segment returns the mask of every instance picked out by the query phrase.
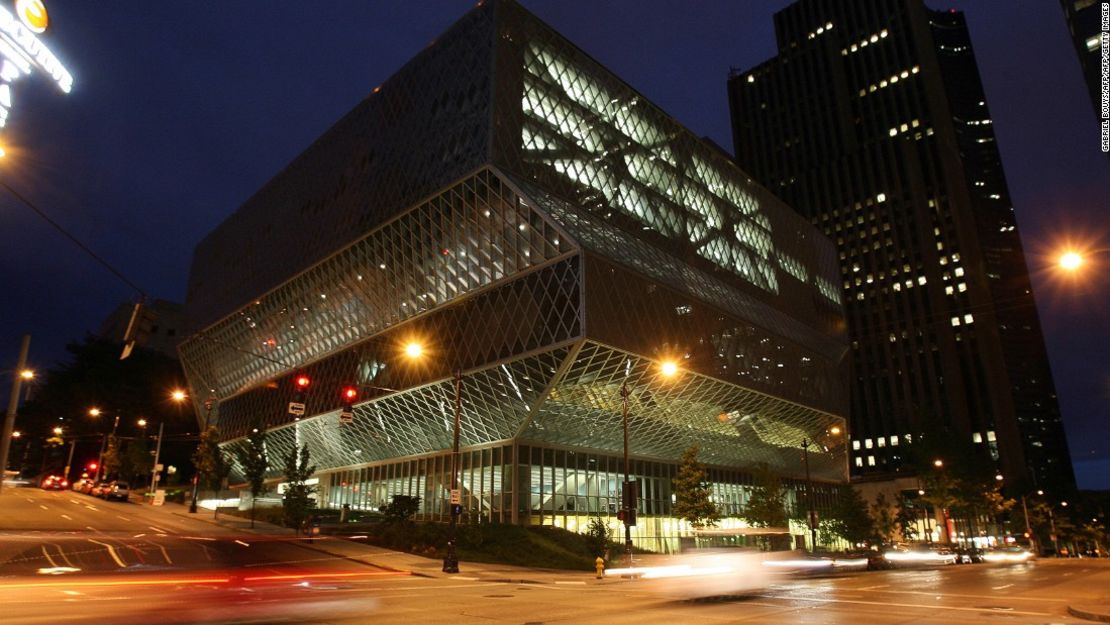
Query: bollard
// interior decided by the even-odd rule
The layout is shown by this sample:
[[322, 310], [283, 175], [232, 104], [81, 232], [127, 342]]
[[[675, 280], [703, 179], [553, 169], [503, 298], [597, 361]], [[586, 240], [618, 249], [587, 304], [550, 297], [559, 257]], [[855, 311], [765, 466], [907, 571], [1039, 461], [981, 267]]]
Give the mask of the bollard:
[[598, 579], [602, 579], [604, 576], [605, 563], [603, 557], [597, 557], [595, 561], [596, 577]]

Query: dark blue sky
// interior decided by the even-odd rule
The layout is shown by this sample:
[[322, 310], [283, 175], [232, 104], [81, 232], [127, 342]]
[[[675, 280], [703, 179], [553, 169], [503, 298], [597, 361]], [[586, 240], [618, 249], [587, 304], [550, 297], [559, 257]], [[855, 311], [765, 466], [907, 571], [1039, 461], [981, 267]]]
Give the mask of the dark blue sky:
[[[83, 0], [46, 0], [52, 26], [44, 38], [77, 78], [72, 94], [63, 96], [40, 74], [14, 83], [14, 107], [3, 135], [8, 157], [0, 163], [0, 177], [34, 201], [154, 296], [182, 301], [193, 246], [329, 126], [467, 10], [470, 3], [442, 0], [403, 2], [258, 0], [214, 3], [94, 3]], [[1098, 152], [1096, 123], [1058, 3], [1039, 1], [996, 3], [964, 1], [930, 6], [966, 10], [1034, 282], [1080, 487], [1110, 489], [1110, 280], [1094, 266], [1082, 281], [1064, 282], [1044, 268], [1056, 244], [1068, 236], [1110, 249], [1110, 160]], [[526, 6], [697, 133], [732, 151], [724, 82], [730, 67], [747, 68], [776, 54], [771, 14], [787, 2], [638, 0], [526, 2]], [[4, 277], [0, 327], [0, 369], [13, 367], [22, 333], [32, 333], [31, 362], [39, 368], [64, 358], [63, 344], [97, 328], [109, 311], [134, 293], [32, 214], [0, 191], [0, 268]], [[1101, 269], [1110, 268], [1110, 250], [1101, 257]]]

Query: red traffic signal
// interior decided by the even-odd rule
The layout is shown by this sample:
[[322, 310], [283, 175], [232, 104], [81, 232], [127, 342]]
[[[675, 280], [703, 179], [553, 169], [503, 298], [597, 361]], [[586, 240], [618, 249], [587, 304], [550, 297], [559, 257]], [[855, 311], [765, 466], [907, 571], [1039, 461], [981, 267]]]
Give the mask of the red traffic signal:
[[89, 462], [86, 468], [90, 471], [95, 471], [98, 467], [98, 463], [96, 462]]
[[301, 374], [295, 377], [294, 383], [298, 390], [302, 391], [306, 390], [311, 384], [311, 380], [306, 374]]
[[357, 388], [353, 386], [348, 386], [343, 388], [341, 393], [343, 401], [349, 404], [357, 400], [359, 392]]

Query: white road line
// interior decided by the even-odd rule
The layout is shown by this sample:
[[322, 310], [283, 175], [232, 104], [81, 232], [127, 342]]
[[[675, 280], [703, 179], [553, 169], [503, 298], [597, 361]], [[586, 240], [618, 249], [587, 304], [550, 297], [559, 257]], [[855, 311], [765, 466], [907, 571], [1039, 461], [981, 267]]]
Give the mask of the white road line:
[[239, 544], [245, 547], [249, 547], [251, 545], [250, 544], [240, 540], [235, 540], [234, 542]]
[[146, 535], [145, 533], [141, 533], [134, 535], [133, 538], [140, 538]]
[[555, 581], [555, 584], [572, 585], [584, 585], [587, 583], [584, 581]]
[[65, 594], [73, 596], [79, 596], [83, 594], [81, 593], [76, 591], [70, 590], [63, 590], [62, 592]]
[[992, 587], [992, 590], [1000, 590], [1014, 586], [1014, 584], [1010, 583], [1012, 584], [1007, 584], [1002, 586], [994, 587]]
[[48, 506], [40, 504], [39, 507], [44, 510], [49, 510]]
[[459, 579], [471, 581], [478, 581], [479, 579], [480, 578], [472, 577], [467, 577], [455, 575], [453, 579]]
[[130, 521], [131, 519], [127, 517], [120, 515], [116, 515], [117, 517], [118, 518], [125, 521]]
[[34, 503], [34, 499], [28, 498], [24, 498], [30, 503]]
[[172, 565], [173, 563], [168, 554], [164, 546], [154, 543], [150, 543], [158, 547], [161, 551], [167, 563]]
[[91, 526], [86, 526], [86, 530], [87, 529], [94, 531], [97, 531], [96, 528], [95, 528]]
[[[812, 597], [763, 595], [757, 595], [764, 598], [781, 599], [795, 601], [809, 601], [821, 603], [835, 603], [914, 608], [933, 610], [949, 610], [979, 612], [995, 612], [998, 611], [986, 608], [951, 606], [932, 604], [912, 604], [888, 602], [877, 602], [857, 600], [816, 598]], [[1049, 616], [1050, 613], [1035, 612], [1006, 609], [1005, 614], [1018, 614], [1032, 616]]]
[[866, 591], [878, 589], [885, 588], [889, 587], [888, 583], [883, 585], [879, 585], [860, 588], [856, 589], [857, 590], [862, 591]]
[[166, 530], [159, 528], [155, 526], [148, 526], [148, 527], [156, 532], [164, 534], [168, 533]]
[[121, 559], [113, 546], [109, 544], [96, 541], [91, 539], [87, 539], [89, 542], [97, 544], [105, 547], [108, 551], [110, 555], [114, 560], [120, 568], [125, 568], [126, 564]]
[[99, 509], [94, 506], [87, 504], [85, 504], [85, 507], [91, 510], [98, 511], [98, 510]]
[[61, 518], [62, 517], [68, 520], [74, 520], [69, 515], [65, 514], [61, 514]]
[[[918, 591], [896, 590], [881, 590], [876, 592], [883, 594], [901, 594], [922, 595], [932, 597], [941, 596], [946, 597], [984, 599], [995, 599], [998, 597], [991, 595], [983, 595], [952, 593], [944, 593], [941, 595], [935, 592]], [[1014, 596], [1009, 598], [1014, 600], [1029, 601], [1056, 602], [1064, 602], [1068, 599], [1060, 598]]]
[[78, 500], [74, 499], [70, 499], [69, 501], [75, 504], [81, 505], [80, 504], [82, 503]]
[[57, 550], [58, 553], [68, 566], [74, 567], [74, 563], [69, 559], [60, 545], [53, 543], [48, 543]]
[[40, 545], [41, 550], [43, 554], [53, 569], [59, 566], [53, 559], [46, 549], [45, 545]]

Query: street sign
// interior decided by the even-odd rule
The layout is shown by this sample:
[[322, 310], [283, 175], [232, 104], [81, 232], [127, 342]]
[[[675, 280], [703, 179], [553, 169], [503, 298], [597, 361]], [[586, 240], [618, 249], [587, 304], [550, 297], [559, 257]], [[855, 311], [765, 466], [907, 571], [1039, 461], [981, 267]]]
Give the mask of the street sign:
[[340, 420], [342, 424], [349, 424], [353, 422], [353, 416], [354, 418], [353, 412], [349, 411], [342, 411], [340, 414]]
[[288, 405], [288, 413], [295, 416], [303, 416], [305, 413], [305, 409], [306, 407], [304, 403], [296, 402], [290, 402]]
[[154, 495], [152, 503], [153, 505], [158, 506], [164, 505], [166, 491], [163, 489], [156, 489]]
[[154, 465], [153, 471], [158, 472], [162, 471], [164, 469], [164, 465], [160, 463]]
[[461, 494], [459, 489], [451, 489], [450, 502], [452, 504], [461, 504]]

